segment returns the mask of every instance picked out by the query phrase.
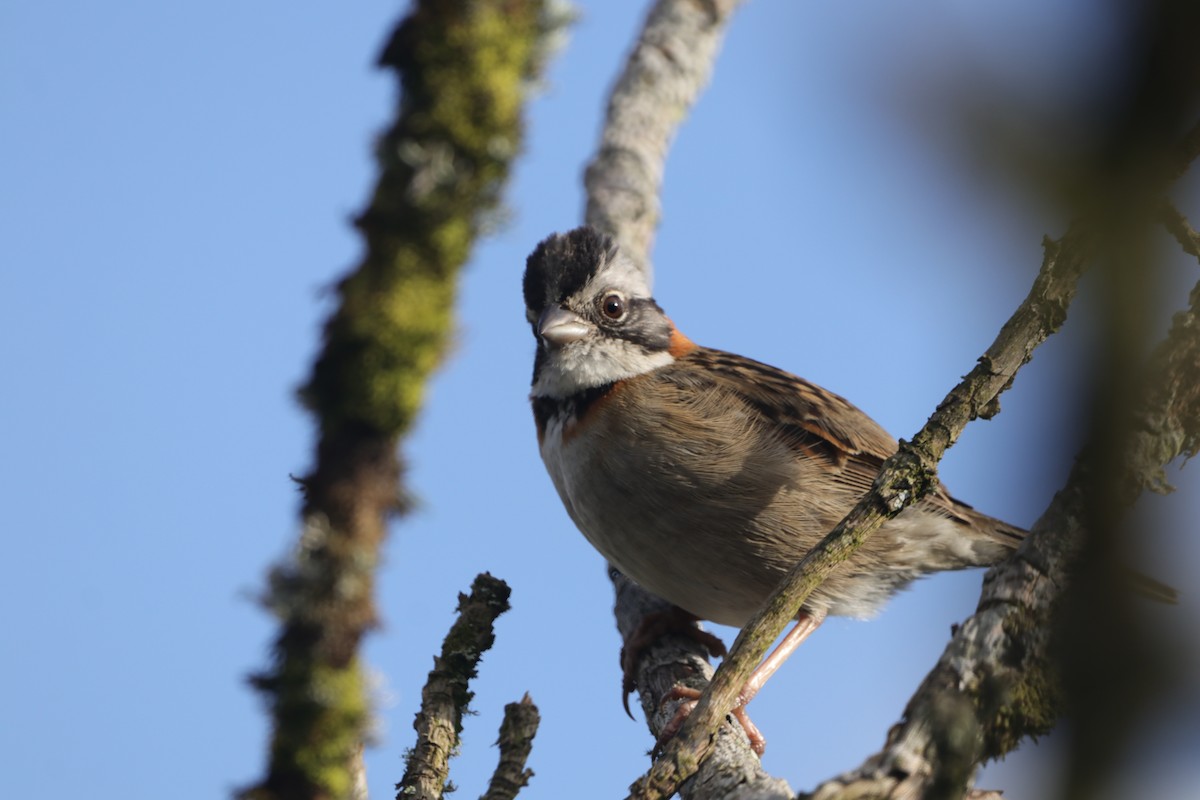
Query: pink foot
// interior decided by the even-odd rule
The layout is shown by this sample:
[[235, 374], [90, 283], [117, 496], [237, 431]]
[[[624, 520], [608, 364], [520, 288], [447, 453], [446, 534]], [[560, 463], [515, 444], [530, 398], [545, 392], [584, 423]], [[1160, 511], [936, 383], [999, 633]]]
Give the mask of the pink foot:
[[[755, 753], [761, 756], [765, 750], [765, 739], [746, 713], [745, 708], [766, 682], [791, 654], [824, 620], [825, 615], [823, 611], [803, 611], [797, 615], [796, 623], [775, 648], [754, 671], [739, 694], [736, 705], [731, 712], [742, 726]], [[655, 747], [655, 755], [667, 740], [677, 734], [684, 721], [691, 713], [701, 692], [688, 687], [674, 686], [662, 702], [674, 699], [686, 700], [663, 730]]]
[[[675, 686], [664, 698], [662, 702], [681, 699], [686, 701], [679, 708], [676, 713], [664, 728], [660, 735], [653, 755], [657, 756], [664, 744], [677, 734], [683, 723], [691, 713], [701, 695], [701, 691], [689, 687]], [[739, 696], [739, 703], [731, 712], [746, 733], [752, 750], [761, 757], [765, 751], [766, 740], [757, 727], [749, 717], [745, 709], [745, 704]]]

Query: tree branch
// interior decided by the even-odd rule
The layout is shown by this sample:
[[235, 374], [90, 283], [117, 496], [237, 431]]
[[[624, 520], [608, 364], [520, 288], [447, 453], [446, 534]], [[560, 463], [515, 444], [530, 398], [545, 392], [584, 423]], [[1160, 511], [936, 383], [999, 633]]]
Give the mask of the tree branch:
[[527, 693], [520, 702], [507, 704], [501, 725], [497, 742], [500, 752], [499, 764], [490, 781], [488, 790], [481, 800], [513, 800], [534, 774], [526, 765], [540, 721], [539, 711]]
[[651, 274], [649, 254], [659, 219], [659, 197], [666, 155], [678, 127], [707, 83], [729, 19], [743, 0], [658, 0], [651, 8], [638, 39], [609, 97], [607, 114], [596, 156], [586, 169], [585, 182], [587, 192], [586, 223], [615, 237], [626, 254]]
[[457, 752], [464, 714], [474, 694], [469, 689], [469, 681], [475, 677], [482, 654], [494, 644], [494, 621], [509, 608], [510, 588], [502, 581], [485, 573], [476, 577], [469, 596], [459, 594], [458, 618], [445, 638], [440, 657], [435, 657], [435, 664], [422, 691], [422, 704], [413, 724], [418, 736], [416, 745], [407, 756], [404, 776], [396, 786], [398, 800], [440, 800], [446, 788], [450, 758]]
[[[699, 767], [698, 772], [680, 787], [681, 798], [709, 798], [771, 800], [790, 800], [794, 794], [787, 782], [766, 773], [740, 725], [727, 720], [718, 730], [713, 752]], [[656, 741], [673, 718], [681, 702], [661, 703], [662, 699], [678, 684], [702, 690], [712, 678], [713, 670], [707, 659], [708, 653], [698, 639], [679, 634], [668, 634], [658, 639], [642, 653], [635, 668], [636, 685], [644, 715]], [[641, 588], [614, 568], [610, 568], [610, 577], [614, 585], [616, 600], [614, 612], [623, 641], [629, 642], [647, 617], [673, 611], [676, 607]]]
[[416, 418], [428, 376], [441, 360], [449, 338], [458, 275], [482, 226], [498, 205], [500, 192], [522, 140], [521, 107], [542, 63], [550, 20], [542, 0], [512, 0], [503, 4], [422, 0], [396, 29], [379, 62], [396, 73], [402, 89], [395, 123], [381, 137], [377, 153], [379, 176], [369, 206], [355, 221], [366, 245], [361, 263], [337, 285], [339, 305], [324, 328], [324, 346], [300, 395], [320, 425], [314, 468], [301, 482], [305, 493], [301, 539], [295, 555], [272, 570], [266, 605], [281, 619], [270, 668], [252, 679], [269, 706], [273, 728], [266, 776], [243, 796], [256, 800], [345, 798], [361, 783], [360, 754], [370, 713], [358, 658], [359, 643], [378, 618], [373, 599], [374, 572], [388, 517], [405, 506], [396, 447]]

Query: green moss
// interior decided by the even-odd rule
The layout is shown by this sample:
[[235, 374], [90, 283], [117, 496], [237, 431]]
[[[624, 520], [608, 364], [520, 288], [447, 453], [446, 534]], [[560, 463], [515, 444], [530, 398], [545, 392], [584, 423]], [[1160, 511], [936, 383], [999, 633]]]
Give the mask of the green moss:
[[401, 87], [397, 117], [377, 145], [378, 179], [368, 207], [355, 221], [366, 245], [361, 262], [337, 285], [338, 307], [325, 324], [323, 349], [299, 395], [318, 421], [321, 439], [317, 469], [305, 479], [307, 524], [316, 517], [329, 521], [320, 544], [276, 572], [268, 604], [284, 621], [275, 645], [276, 664], [254, 682], [266, 695], [275, 720], [270, 770], [262, 784], [245, 792], [251, 797], [345, 797], [351, 788], [351, 764], [368, 722], [366, 694], [355, 654], [362, 635], [375, 620], [369, 567], [375, 563], [384, 519], [405, 493], [378, 489], [396, 473], [394, 446], [413, 424], [422, 405], [426, 382], [443, 358], [452, 336], [458, 276], [481, 230], [495, 218], [502, 188], [523, 138], [521, 110], [548, 48], [543, 41], [555, 32], [547, 0], [418, 0], [386, 46], [379, 63], [397, 73]]
[[[1027, 651], [1006, 653], [1001, 660], [1009, 668], [1002, 671], [1005, 676], [1019, 676], [1016, 680], [989, 675], [985, 676], [977, 694], [983, 718], [992, 720], [984, 747], [984, 756], [991, 758], [999, 757], [1015, 749], [1024, 737], [1048, 732], [1053, 728], [1062, 712], [1061, 695], [1057, 672], [1050, 662], [1043, 660], [1033, 661]], [[1045, 621], [1028, 614], [1011, 619], [1004, 627], [1010, 642], [1027, 641], [1029, 636], [1046, 636]]]
[[368, 244], [362, 265], [338, 286], [343, 302], [326, 327], [326, 347], [301, 395], [319, 418], [324, 436], [350, 428], [398, 438], [410, 428], [421, 406], [425, 383], [444, 355], [452, 330], [457, 276], [485, 219], [496, 210], [500, 190], [522, 139], [521, 108], [545, 48], [540, 39], [550, 32], [546, 6], [541, 2], [463, 3], [421, 3], [395, 33], [380, 60], [399, 71], [402, 85], [401, 115], [379, 144], [380, 177], [369, 209], [358, 219]]
[[363, 732], [369, 720], [369, 710], [362, 671], [357, 659], [344, 667], [331, 667], [312, 659], [295, 658], [282, 662], [277, 672], [258, 680], [260, 688], [268, 691], [273, 699], [274, 728], [271, 749], [271, 771], [266, 782], [242, 793], [243, 800], [303, 795], [311, 797], [338, 798], [349, 796], [353, 779], [350, 768], [352, 758], [363, 741]]
[[369, 711], [360, 667], [357, 661], [345, 668], [318, 667], [312, 672], [311, 699], [316, 712], [312, 730], [316, 733], [297, 743], [293, 756], [297, 767], [318, 787], [332, 797], [347, 797], [352, 787], [352, 775], [347, 768], [348, 754], [352, 755], [362, 742], [362, 733], [368, 719]]

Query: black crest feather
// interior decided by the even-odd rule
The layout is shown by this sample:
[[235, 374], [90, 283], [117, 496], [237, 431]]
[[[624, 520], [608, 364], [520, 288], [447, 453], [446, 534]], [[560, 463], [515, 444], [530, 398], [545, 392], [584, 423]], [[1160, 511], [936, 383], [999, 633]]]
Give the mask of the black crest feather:
[[552, 304], [556, 304], [577, 293], [602, 266], [616, 257], [618, 246], [612, 238], [589, 226], [583, 226], [564, 233], [551, 235], [538, 244], [527, 260], [523, 283], [524, 298], [527, 308], [539, 313]]

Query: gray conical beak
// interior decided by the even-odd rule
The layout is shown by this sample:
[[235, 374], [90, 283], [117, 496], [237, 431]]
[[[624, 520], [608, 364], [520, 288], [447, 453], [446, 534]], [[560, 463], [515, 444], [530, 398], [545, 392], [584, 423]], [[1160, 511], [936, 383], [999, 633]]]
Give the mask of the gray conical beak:
[[560, 307], [551, 307], [542, 313], [537, 324], [537, 332], [539, 337], [549, 345], [553, 347], [559, 347], [584, 338], [590, 331], [592, 326], [578, 315]]

